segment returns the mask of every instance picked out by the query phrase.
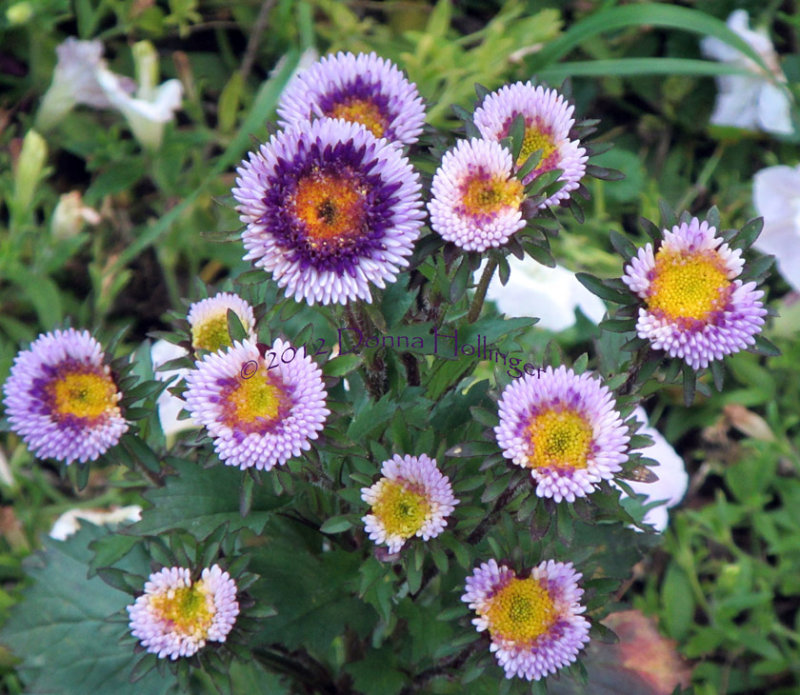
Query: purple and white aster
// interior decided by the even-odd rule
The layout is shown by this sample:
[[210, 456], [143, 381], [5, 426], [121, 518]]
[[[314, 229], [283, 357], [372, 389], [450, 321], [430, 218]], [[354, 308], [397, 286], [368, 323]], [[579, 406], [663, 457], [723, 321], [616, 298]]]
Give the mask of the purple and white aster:
[[384, 288], [386, 281], [394, 282], [400, 269], [407, 265], [423, 221], [419, 177], [400, 150], [384, 139], [379, 140], [362, 126], [339, 119], [323, 119], [278, 133], [240, 165], [234, 193], [241, 221], [247, 225], [242, 237], [248, 255], [244, 257], [270, 273], [286, 295], [311, 303], [342, 303], [359, 298], [371, 302], [370, 283]]
[[425, 108], [415, 84], [408, 81], [395, 64], [373, 53], [357, 55], [339, 52], [322, 58], [305, 71], [299, 72], [282, 93], [277, 109], [280, 125], [285, 128], [305, 123], [316, 118], [334, 118], [362, 124], [376, 137], [404, 144], [415, 144], [423, 128], [425, 117]]
[[515, 166], [520, 166], [536, 151], [541, 151], [541, 158], [538, 164], [523, 180], [526, 185], [539, 175], [555, 169], [564, 171], [558, 180], [564, 182], [562, 188], [540, 204], [539, 208], [557, 204], [568, 198], [571, 191], [576, 190], [585, 173], [588, 156], [577, 140], [571, 140], [568, 135], [575, 122], [573, 117], [574, 106], [569, 104], [558, 91], [533, 85], [530, 81], [526, 83], [519, 82], [509, 85], [489, 94], [475, 111], [473, 119], [483, 138], [498, 141], [508, 136], [513, 122], [518, 115], [522, 115], [525, 123], [524, 143]]
[[571, 502], [594, 491], [594, 484], [611, 479], [627, 459], [628, 429], [615, 409], [611, 391], [589, 373], [579, 375], [563, 366], [554, 369], [550, 367], [535, 375], [526, 375], [507, 386], [499, 402], [499, 425], [493, 429], [505, 457], [522, 467], [530, 469], [532, 478], [537, 481], [536, 494], [540, 497], [552, 497], [557, 503], [564, 499]]
[[229, 349], [206, 355], [186, 377], [187, 389], [184, 394], [187, 408], [195, 420], [205, 427], [214, 441], [215, 450], [225, 465], [268, 470], [311, 448], [309, 441], [317, 438], [330, 412], [325, 406], [326, 393], [320, 369], [309, 356], [302, 354], [287, 342], [277, 339], [263, 357], [254, 341], [237, 342]]
[[586, 609], [579, 602], [583, 592], [577, 582], [583, 577], [571, 564], [550, 560], [541, 562], [527, 578], [518, 578], [512, 569], [493, 560], [480, 565], [466, 581], [466, 593], [460, 598], [479, 614], [472, 622], [480, 633], [488, 628], [491, 639], [490, 651], [494, 652], [498, 662], [504, 669], [506, 678], [519, 677], [537, 681], [575, 661], [584, 644], [589, 642], [589, 621], [581, 615]]
[[220, 292], [213, 297], [207, 298], [194, 303], [190, 306], [187, 318], [191, 328], [193, 349], [203, 349], [213, 352], [231, 346], [231, 342], [227, 322], [227, 310], [232, 310], [238, 317], [248, 334], [250, 339], [255, 340], [256, 336], [254, 331], [255, 321], [253, 310], [250, 304], [237, 295], [232, 293]]
[[482, 251], [505, 244], [509, 237], [525, 226], [520, 207], [524, 197], [523, 184], [513, 174], [512, 154], [497, 142], [473, 138], [461, 141], [443, 156], [442, 162], [433, 179], [431, 191], [432, 198], [428, 205], [431, 218], [431, 227], [445, 239], [468, 251]]
[[740, 249], [732, 249], [717, 236], [715, 228], [693, 217], [689, 223], [683, 223], [664, 231], [663, 241], [656, 251], [649, 242], [627, 266], [622, 281], [645, 302], [645, 306], [640, 308], [636, 329], [640, 337], [651, 341], [653, 349], [665, 351], [671, 357], [681, 358], [694, 369], [708, 367], [709, 363], [754, 344], [754, 336], [761, 331], [766, 313], [761, 300], [764, 291], [757, 290], [754, 282], [744, 283], [736, 278], [741, 274], [744, 264]]
[[159, 659], [168, 657], [173, 661], [180, 657], [190, 657], [204, 647], [207, 641], [225, 642], [239, 614], [239, 605], [236, 599], [237, 587], [231, 576], [216, 564], [203, 570], [199, 580], [192, 582], [190, 569], [178, 567], [165, 568], [151, 575], [144, 588], [144, 592], [132, 605], [126, 606], [130, 619], [129, 627], [134, 637], [138, 638], [147, 651], [156, 654]]
[[370, 487], [361, 489], [362, 499], [372, 506], [371, 513], [362, 518], [370, 539], [377, 543], [386, 543], [390, 553], [398, 552], [405, 542], [414, 535], [426, 541], [439, 535], [446, 527], [447, 519], [459, 501], [453, 496], [450, 480], [437, 469], [436, 460], [422, 454], [418, 457], [407, 455], [402, 457], [396, 454], [390, 459], [383, 462], [381, 472], [383, 477]]
[[129, 429], [118, 404], [122, 397], [112, 376], [100, 344], [87, 332], [70, 328], [40, 335], [27, 350], [20, 352], [15, 359], [10, 375], [4, 386], [4, 404], [12, 430], [20, 436], [34, 455], [40, 458], [52, 458], [69, 464], [76, 460], [82, 463], [96, 459], [119, 442], [120, 437]]

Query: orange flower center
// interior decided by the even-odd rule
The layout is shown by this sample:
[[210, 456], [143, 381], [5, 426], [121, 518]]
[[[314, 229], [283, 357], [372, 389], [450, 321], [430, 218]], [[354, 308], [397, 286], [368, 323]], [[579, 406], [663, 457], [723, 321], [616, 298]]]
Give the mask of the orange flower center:
[[518, 208], [523, 198], [524, 191], [522, 183], [517, 178], [505, 179], [498, 176], [490, 177], [483, 174], [470, 176], [462, 186], [462, 202], [467, 213], [471, 215], [488, 214], [493, 214], [504, 208]]
[[63, 416], [73, 416], [90, 419], [96, 418], [108, 412], [116, 409], [116, 405], [120, 397], [115, 384], [110, 376], [102, 372], [67, 371], [62, 375], [54, 379], [49, 388], [53, 401], [55, 414]]
[[250, 378], [237, 377], [238, 383], [227, 396], [229, 411], [228, 424], [232, 427], [243, 428], [273, 423], [278, 417], [285, 395], [280, 386], [272, 382], [266, 371], [263, 367]]
[[170, 623], [171, 629], [183, 635], [201, 639], [205, 639], [212, 624], [214, 613], [213, 602], [208, 600], [208, 594], [201, 579], [194, 586], [171, 589], [162, 594], [154, 596], [150, 599], [150, 604], [160, 619]]
[[314, 248], [328, 245], [332, 242], [359, 235], [364, 221], [364, 212], [366, 191], [355, 186], [351, 180], [337, 176], [316, 171], [300, 180], [292, 201], [296, 215], [303, 221], [310, 245]]
[[388, 480], [384, 480], [379, 496], [372, 508], [373, 513], [384, 525], [387, 535], [409, 538], [419, 531], [430, 511], [430, 505], [425, 495], [413, 491], [406, 488], [399, 482]]
[[352, 98], [335, 104], [327, 115], [332, 118], [338, 118], [364, 125], [374, 135], [379, 138], [384, 136], [388, 124], [380, 109], [372, 100]]

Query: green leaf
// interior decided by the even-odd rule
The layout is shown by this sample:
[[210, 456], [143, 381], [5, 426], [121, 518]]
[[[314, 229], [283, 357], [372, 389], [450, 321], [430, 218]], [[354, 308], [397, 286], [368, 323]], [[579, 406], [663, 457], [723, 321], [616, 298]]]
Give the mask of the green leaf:
[[692, 587], [685, 572], [678, 565], [671, 564], [667, 570], [661, 590], [662, 602], [665, 608], [663, 615], [667, 631], [672, 638], [680, 641], [687, 635], [693, 620], [694, 612], [694, 603]]
[[730, 64], [707, 60], [663, 57], [654, 58], [637, 57], [633, 58], [624, 58], [584, 61], [565, 62], [554, 65], [540, 72], [538, 76], [551, 82], [568, 77], [664, 75], [709, 76], [728, 75], [739, 75], [746, 76], [750, 73], [746, 69]]
[[231, 309], [227, 309], [227, 326], [229, 335], [232, 341], [238, 341], [240, 342], [248, 338], [248, 332], [244, 327], [238, 314]]
[[334, 534], [343, 532], [353, 527], [353, 525], [350, 516], [338, 516], [327, 519], [320, 528], [320, 532], [328, 534]]
[[764, 222], [763, 216], [748, 221], [741, 229], [735, 237], [731, 240], [730, 245], [733, 248], [748, 249], [757, 239], [763, 230]]
[[577, 279], [591, 292], [601, 298], [610, 301], [620, 304], [625, 304], [629, 303], [628, 295], [624, 293], [606, 286], [602, 280], [588, 273], [580, 272], [576, 274]]
[[167, 462], [176, 470], [178, 475], [167, 477], [164, 487], [152, 489], [144, 494], [145, 499], [153, 504], [153, 508], [144, 510], [141, 521], [126, 529], [125, 533], [155, 535], [175, 529], [184, 529], [200, 540], [204, 539], [223, 523], [230, 522], [230, 532], [247, 527], [259, 534], [274, 511], [289, 502], [289, 498], [279, 498], [270, 491], [270, 486], [263, 484], [255, 487], [250, 513], [243, 519], [240, 513], [240, 491], [243, 473], [237, 469], [220, 464], [205, 470], [199, 464], [170, 458]]
[[624, 259], [626, 261], [637, 255], [638, 251], [637, 247], [626, 237], [613, 229], [610, 233], [610, 240], [613, 247]]
[[[26, 565], [31, 584], [24, 592], [24, 601], [13, 608], [0, 637], [24, 661], [17, 668], [28, 693], [57, 693], [61, 695], [164, 695], [173, 688], [174, 678], [168, 673], [147, 672], [136, 684], [130, 682], [131, 672], [140, 657], [134, 651], [134, 640], [129, 637], [121, 644], [120, 639], [128, 635], [126, 621], [108, 622], [107, 617], [124, 612], [124, 607], [132, 602], [131, 597], [109, 586], [98, 577], [86, 579], [91, 555], [89, 544], [98, 541], [109, 533], [106, 529], [85, 524], [78, 533], [63, 542], [44, 537], [44, 551], [29, 558]], [[140, 547], [126, 557], [121, 569], [145, 576], [149, 575], [149, 559]]]

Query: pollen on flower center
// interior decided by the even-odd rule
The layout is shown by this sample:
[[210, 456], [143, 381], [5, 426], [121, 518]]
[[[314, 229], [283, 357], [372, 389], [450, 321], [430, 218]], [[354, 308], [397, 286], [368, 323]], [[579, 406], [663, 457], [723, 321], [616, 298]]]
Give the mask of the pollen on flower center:
[[556, 617], [556, 610], [547, 589], [543, 587], [539, 580], [533, 578], [521, 579], [514, 578], [509, 583], [490, 598], [484, 615], [489, 623], [489, 629], [493, 637], [498, 637], [520, 643], [530, 643], [549, 630]]
[[707, 254], [693, 254], [688, 256], [682, 253], [661, 251], [656, 258], [653, 279], [647, 299], [648, 308], [662, 312], [671, 318], [685, 318], [704, 320], [713, 311], [722, 309], [726, 295], [725, 291], [731, 283], [728, 279], [723, 265], [715, 256]]
[[378, 105], [369, 99], [360, 99], [354, 97], [335, 103], [326, 116], [333, 118], [340, 118], [348, 121], [362, 124], [377, 137], [384, 137], [388, 125], [387, 120]]
[[104, 373], [77, 371], [68, 371], [52, 381], [50, 386], [54, 407], [54, 412], [63, 416], [74, 416], [93, 419], [116, 407], [118, 393], [116, 386], [110, 376]]
[[480, 174], [468, 178], [462, 186], [462, 202], [467, 213], [472, 215], [481, 214], [492, 214], [505, 207], [517, 208], [522, 201], [524, 189], [521, 182], [515, 178], [506, 180], [500, 177]]
[[192, 343], [195, 348], [215, 352], [225, 347], [229, 347], [231, 344], [227, 321], [227, 313], [212, 316], [192, 326]]
[[408, 538], [414, 535], [422, 526], [430, 510], [430, 504], [424, 495], [408, 489], [398, 482], [386, 480], [383, 485], [379, 497], [373, 505], [373, 513], [383, 524], [388, 535], [395, 535]]
[[527, 428], [531, 452], [528, 458], [528, 467], [533, 468], [586, 469], [593, 437], [592, 427], [584, 417], [575, 411], [567, 409], [562, 410], [550, 409], [534, 417]]
[[170, 629], [185, 635], [205, 639], [212, 622], [214, 614], [209, 606], [202, 580], [190, 587], [182, 587], [170, 590], [151, 599], [151, 606], [159, 618], [170, 624]]
[[315, 172], [299, 181], [292, 201], [297, 215], [304, 224], [311, 245], [315, 247], [327, 241], [359, 235], [363, 226], [365, 195], [349, 179], [337, 176]]
[[239, 428], [256, 425], [271, 424], [277, 419], [284, 396], [283, 390], [276, 384], [272, 382], [263, 369], [249, 378], [240, 377], [236, 385], [227, 396], [228, 410], [227, 422], [230, 426]]
[[541, 158], [537, 170], [541, 167], [556, 149], [556, 145], [552, 136], [542, 130], [534, 124], [526, 125], [522, 147], [516, 163], [517, 166], [521, 166], [534, 152], [541, 150]]

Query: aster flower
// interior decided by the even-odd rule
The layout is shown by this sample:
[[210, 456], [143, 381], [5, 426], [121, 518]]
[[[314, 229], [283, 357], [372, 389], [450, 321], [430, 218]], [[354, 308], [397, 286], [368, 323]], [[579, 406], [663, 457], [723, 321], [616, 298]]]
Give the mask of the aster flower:
[[589, 622], [581, 615], [586, 609], [579, 602], [584, 591], [577, 585], [582, 576], [571, 564], [550, 560], [541, 562], [527, 578], [518, 578], [513, 570], [492, 560], [479, 566], [466, 581], [466, 592], [461, 599], [477, 612], [478, 617], [472, 621], [480, 633], [488, 629], [491, 639], [491, 650], [504, 670], [506, 678], [519, 677], [537, 681], [575, 661], [584, 644], [589, 642]]
[[716, 235], [716, 228], [693, 217], [689, 223], [683, 223], [664, 233], [663, 240], [657, 251], [648, 243], [626, 267], [622, 281], [646, 303], [640, 309], [636, 327], [639, 337], [651, 341], [653, 349], [666, 351], [671, 357], [679, 357], [694, 369], [708, 366], [710, 362], [739, 351], [755, 343], [754, 337], [761, 329], [766, 311], [761, 301], [762, 293], [753, 282], [744, 283], [736, 279], [742, 271], [744, 263], [740, 249], [733, 250]]
[[144, 593], [136, 599], [135, 603], [126, 607], [130, 618], [129, 626], [134, 637], [138, 638], [147, 651], [156, 654], [159, 659], [168, 657], [173, 661], [180, 657], [191, 657], [206, 645], [207, 641], [225, 642], [239, 614], [239, 605], [236, 599], [237, 587], [231, 576], [216, 565], [203, 569], [200, 579], [192, 582], [190, 569], [178, 567], [165, 568], [151, 575], [144, 588]]
[[791, 117], [791, 104], [785, 91], [779, 85], [786, 82], [786, 78], [780, 67], [777, 54], [765, 28], [753, 31], [749, 25], [749, 16], [746, 10], [736, 10], [728, 17], [727, 26], [751, 46], [761, 57], [769, 70], [768, 74], [752, 60], [730, 45], [714, 37], [706, 37], [701, 43], [701, 49], [706, 56], [745, 69], [753, 74], [749, 76], [733, 75], [720, 75], [716, 77], [718, 92], [716, 104], [710, 119], [711, 124], [783, 134], [793, 133]]
[[192, 417], [207, 429], [214, 442], [216, 452], [226, 465], [269, 470], [310, 448], [309, 441], [317, 438], [330, 411], [325, 407], [326, 394], [320, 369], [309, 356], [301, 354], [287, 342], [277, 339], [263, 357], [254, 341], [235, 342], [230, 349], [206, 355], [186, 377], [187, 387], [184, 397]]
[[[639, 406], [634, 413], [637, 420], [642, 424], [639, 433], [651, 436], [654, 443], [640, 452], [644, 455], [659, 462], [653, 471], [659, 479], [653, 482], [645, 482], [630, 480], [624, 480], [637, 495], [645, 495], [644, 505], [648, 505], [652, 502], [659, 502], [657, 506], [651, 507], [645, 514], [643, 522], [651, 526], [659, 533], [663, 533], [668, 524], [669, 518], [668, 509], [680, 503], [688, 488], [688, 476], [683, 459], [657, 429], [648, 425], [646, 411]], [[628, 497], [623, 490], [621, 498]]]
[[362, 124], [376, 137], [407, 144], [416, 142], [424, 124], [425, 108], [415, 85], [407, 80], [395, 64], [374, 54], [339, 53], [322, 58], [305, 71], [299, 72], [282, 93], [277, 109], [280, 125], [284, 128], [304, 123], [315, 118], [338, 118]]
[[504, 390], [499, 403], [499, 425], [494, 428], [498, 443], [503, 450], [503, 455], [517, 465], [530, 469], [532, 478], [537, 482], [536, 494], [540, 497], [552, 497], [557, 503], [564, 499], [571, 502], [594, 491], [594, 484], [613, 477], [627, 458], [626, 450], [629, 440], [627, 429], [615, 408], [612, 393], [588, 372], [580, 375], [562, 365], [555, 370], [551, 367], [534, 375], [527, 375], [513, 382]]
[[[99, 72], [106, 69], [106, 64], [102, 57], [104, 51], [102, 41], [83, 41], [70, 37], [56, 48], [58, 60], [50, 87], [44, 96], [37, 115], [36, 124], [39, 129], [46, 130], [52, 127], [66, 115], [76, 105], [83, 104], [98, 108], [110, 108], [112, 104], [98, 81]], [[119, 90], [129, 95], [135, 88], [135, 83], [130, 79], [117, 76]]]
[[511, 153], [497, 142], [474, 139], [461, 141], [445, 154], [432, 182], [432, 198], [428, 205], [432, 228], [445, 239], [468, 251], [484, 251], [488, 248], [501, 246], [516, 232], [525, 226], [520, 207], [524, 196], [523, 184], [513, 176], [513, 165]]
[[753, 201], [758, 215], [764, 217], [764, 228], [753, 246], [763, 253], [775, 255], [778, 270], [783, 277], [796, 291], [800, 292], [800, 165], [796, 167], [782, 166], [774, 166], [763, 169], [755, 174], [753, 188]]
[[361, 489], [362, 499], [372, 506], [371, 513], [362, 518], [370, 539], [377, 543], [385, 543], [391, 553], [399, 551], [405, 541], [414, 536], [427, 540], [437, 536], [445, 529], [447, 518], [459, 502], [453, 495], [449, 478], [441, 473], [437, 467], [436, 461], [423, 454], [418, 457], [394, 455], [391, 459], [383, 462], [381, 472], [383, 477], [371, 487]]
[[527, 83], [517, 82], [489, 94], [475, 111], [473, 119], [483, 138], [498, 141], [509, 136], [512, 124], [518, 115], [522, 115], [525, 127], [523, 144], [515, 166], [520, 167], [534, 152], [541, 150], [541, 158], [538, 164], [523, 180], [526, 185], [539, 175], [555, 169], [564, 171], [558, 180], [564, 182], [562, 188], [540, 204], [539, 208], [557, 204], [569, 197], [570, 192], [576, 189], [585, 173], [588, 156], [578, 141], [569, 139], [570, 130], [575, 123], [573, 116], [574, 109], [558, 91]]
[[229, 309], [235, 312], [252, 341], [257, 338], [254, 332], [255, 320], [252, 307], [244, 300], [236, 294], [220, 292], [213, 297], [204, 299], [191, 305], [188, 314], [187, 319], [191, 327], [193, 348], [214, 351], [230, 346], [231, 342], [228, 330], [227, 313]]
[[118, 404], [122, 397], [106, 363], [101, 346], [88, 332], [70, 328], [40, 335], [27, 350], [20, 352], [15, 359], [10, 375], [4, 386], [4, 404], [12, 430], [21, 436], [32, 453], [40, 458], [52, 458], [69, 464], [76, 460], [82, 463], [96, 459], [116, 444], [129, 427], [122, 415]]
[[[504, 286], [497, 275], [492, 278], [485, 298], [496, 303], [499, 310], [509, 317], [539, 317], [539, 322], [535, 325], [554, 331], [561, 331], [575, 325], [575, 310], [579, 308], [584, 315], [596, 325], [602, 320], [606, 310], [602, 300], [587, 290], [577, 279], [573, 272], [560, 266], [549, 268], [528, 258], [521, 260], [510, 254], [507, 259], [511, 273], [508, 281]], [[479, 278], [483, 271], [483, 264], [474, 274]]]
[[242, 235], [248, 259], [272, 274], [274, 280], [298, 301], [344, 304], [353, 299], [371, 300], [370, 283], [385, 288], [385, 281], [394, 282], [400, 269], [406, 266], [422, 224], [420, 185], [417, 175], [399, 149], [383, 139], [378, 140], [362, 126], [337, 119], [323, 119], [279, 133], [241, 164], [233, 193], [242, 222], [248, 225]]

